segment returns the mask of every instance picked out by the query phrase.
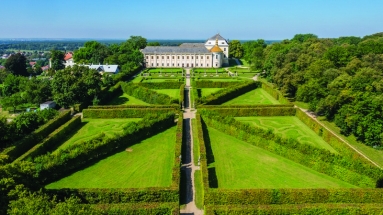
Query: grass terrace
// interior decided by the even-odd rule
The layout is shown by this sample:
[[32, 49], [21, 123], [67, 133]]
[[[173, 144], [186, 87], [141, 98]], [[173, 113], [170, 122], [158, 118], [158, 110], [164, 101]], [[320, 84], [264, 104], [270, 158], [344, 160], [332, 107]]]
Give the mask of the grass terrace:
[[157, 187], [170, 187], [172, 180], [172, 169], [174, 161], [176, 126], [136, 144], [125, 150], [108, 157], [90, 166], [62, 179], [47, 185], [46, 188], [50, 189], [67, 188], [134, 188]]
[[326, 142], [312, 130], [296, 117], [294, 116], [257, 116], [255, 117], [236, 117], [235, 119], [242, 122], [250, 124], [254, 126], [266, 129], [270, 129], [277, 134], [281, 134], [283, 137], [288, 138], [296, 139], [301, 143], [308, 144], [320, 148], [326, 149], [334, 153], [337, 153], [335, 149], [334, 149]]
[[223, 88], [200, 88], [202, 89], [197, 89], [201, 91], [201, 97], [205, 97], [211, 94], [219, 91], [220, 90], [225, 89]]
[[224, 103], [223, 105], [250, 105], [269, 104], [280, 104], [280, 103], [263, 89], [262, 88], [258, 88], [254, 90], [253, 90], [238, 97], [229, 101]]
[[132, 96], [125, 94], [127, 93], [122, 93], [121, 95], [112, 99], [108, 104], [109, 105], [149, 105], [149, 104]]
[[180, 98], [180, 90], [178, 89], [152, 89], [155, 91], [159, 93], [168, 95], [173, 98], [178, 99]]
[[208, 128], [209, 137], [213, 156], [213, 162], [208, 163], [209, 177], [213, 187], [219, 188], [234, 189], [265, 188], [355, 188], [355, 186], [321, 173], [315, 171], [311, 169], [287, 159], [237, 139], [231, 136], [212, 128]]
[[82, 125], [80, 129], [67, 138], [65, 142], [56, 149], [56, 151], [65, 148], [70, 145], [77, 144], [81, 144], [82, 141], [86, 141], [91, 139], [101, 133], [104, 133], [109, 136], [114, 136], [114, 135], [123, 131], [123, 127], [132, 122], [136, 122], [140, 120], [140, 118], [115, 119], [91, 119], [85, 118], [87, 119], [82, 119]]

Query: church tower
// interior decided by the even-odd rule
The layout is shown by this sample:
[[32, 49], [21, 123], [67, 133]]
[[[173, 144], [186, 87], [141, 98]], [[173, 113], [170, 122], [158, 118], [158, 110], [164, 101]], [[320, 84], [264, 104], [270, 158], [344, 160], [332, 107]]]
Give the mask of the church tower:
[[[222, 65], [229, 65], [228, 57], [229, 55], [229, 45], [227, 40], [223, 38], [220, 34], [217, 34], [212, 37], [208, 39], [205, 43], [205, 47], [209, 50], [210, 50], [216, 45], [220, 48], [223, 53], [222, 60]], [[218, 41], [218, 45], [217, 43]]]

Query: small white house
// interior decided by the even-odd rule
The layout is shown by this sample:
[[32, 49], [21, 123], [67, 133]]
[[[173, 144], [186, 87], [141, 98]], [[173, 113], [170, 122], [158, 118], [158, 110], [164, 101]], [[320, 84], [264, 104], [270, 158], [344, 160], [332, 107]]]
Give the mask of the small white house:
[[118, 65], [111, 65], [105, 64], [107, 65], [103, 65], [99, 64], [101, 65], [88, 65], [90, 66], [86, 65], [91, 69], [94, 69], [98, 71], [99, 72], [101, 72], [111, 74], [117, 74], [119, 71]]
[[43, 110], [49, 108], [55, 108], [56, 104], [54, 101], [46, 101], [48, 102], [41, 103], [40, 106], [40, 110]]

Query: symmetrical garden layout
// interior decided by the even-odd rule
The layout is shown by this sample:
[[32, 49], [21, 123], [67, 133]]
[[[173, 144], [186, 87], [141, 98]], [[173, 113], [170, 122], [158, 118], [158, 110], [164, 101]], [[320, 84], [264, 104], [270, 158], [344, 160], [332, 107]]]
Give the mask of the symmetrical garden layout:
[[[146, 214], [178, 214], [191, 200], [206, 214], [282, 214], [286, 213], [303, 214], [371, 214], [380, 212], [383, 205], [383, 193], [376, 187], [381, 187], [383, 172], [345, 144], [301, 110], [295, 107], [275, 90], [266, 84], [251, 80], [253, 74], [242, 71], [237, 77], [228, 77], [225, 71], [202, 71], [153, 69], [145, 71], [131, 81], [118, 83], [111, 92], [110, 100], [104, 105], [90, 106], [82, 111], [82, 116], [69, 117], [69, 113], [62, 114], [61, 121], [45, 139], [37, 141], [34, 146], [26, 144], [23, 149], [12, 153], [14, 162], [21, 160], [31, 160], [39, 169], [39, 179], [48, 192], [63, 198], [73, 195], [81, 198], [83, 204], [90, 204], [101, 213]], [[193, 156], [195, 165], [199, 166], [192, 181], [180, 167], [188, 152]], [[186, 109], [188, 113], [197, 113], [188, 127], [184, 127], [188, 120], [183, 119], [183, 113]], [[192, 136], [193, 152], [186, 145]], [[183, 198], [195, 191], [195, 199]], [[186, 189], [191, 183], [195, 189]]]

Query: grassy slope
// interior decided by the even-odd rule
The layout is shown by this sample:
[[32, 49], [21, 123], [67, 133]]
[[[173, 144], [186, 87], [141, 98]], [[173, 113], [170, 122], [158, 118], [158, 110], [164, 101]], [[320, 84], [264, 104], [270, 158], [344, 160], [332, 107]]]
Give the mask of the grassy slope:
[[202, 97], [207, 96], [220, 90], [224, 88], [201, 88], [201, 95]]
[[180, 90], [178, 89], [152, 89], [155, 91], [159, 93], [168, 95], [173, 98], [179, 99], [180, 95]]
[[215, 167], [218, 180], [218, 188], [238, 189], [259, 188], [335, 188], [344, 187], [350, 188], [355, 186], [315, 171], [292, 161], [254, 146], [218, 131], [212, 128], [208, 128], [215, 162], [209, 165], [209, 167]]
[[108, 105], [149, 105], [149, 104], [145, 102], [134, 97], [128, 95], [124, 93], [123, 94], [117, 97], [116, 97], [109, 102]]
[[283, 137], [297, 139], [300, 143], [309, 144], [321, 148], [326, 149], [332, 152], [336, 153], [336, 150], [332, 148], [332, 147], [313, 131], [302, 122], [298, 118], [294, 116], [282, 116], [264, 117], [258, 116], [260, 117], [236, 117], [236, 120], [243, 122], [249, 123], [255, 126], [267, 129], [271, 129], [278, 134], [281, 134]]
[[140, 118], [129, 118], [127, 119], [82, 119], [82, 127], [73, 134], [75, 135], [72, 136], [61, 145], [59, 146], [57, 150], [59, 149], [63, 149], [68, 146], [74, 144], [80, 143], [81, 141], [85, 141], [90, 139], [103, 132], [107, 135], [111, 136], [116, 133], [124, 131], [121, 129], [126, 125], [131, 122], [136, 121], [136, 122], [140, 120]]
[[[346, 136], [340, 134], [340, 128], [335, 125], [335, 123], [326, 121], [327, 120], [319, 120], [324, 124], [330, 129], [336, 133], [350, 144], [360, 151], [373, 161], [383, 168], [383, 150], [378, 150], [368, 146], [356, 140], [355, 136], [351, 135], [346, 137]], [[320, 119], [320, 117], [317, 118]]]
[[155, 187], [166, 187], [171, 185], [172, 175], [172, 167], [174, 162], [175, 138], [176, 127], [171, 128], [132, 146], [132, 152], [123, 151], [102, 160], [91, 166], [53, 183], [46, 186], [46, 188], [54, 189], [59, 188], [132, 188]]
[[242, 95], [223, 104], [224, 105], [248, 105], [267, 104], [279, 104], [279, 102], [264, 90], [262, 88], [258, 88]]

